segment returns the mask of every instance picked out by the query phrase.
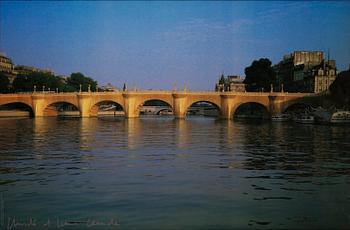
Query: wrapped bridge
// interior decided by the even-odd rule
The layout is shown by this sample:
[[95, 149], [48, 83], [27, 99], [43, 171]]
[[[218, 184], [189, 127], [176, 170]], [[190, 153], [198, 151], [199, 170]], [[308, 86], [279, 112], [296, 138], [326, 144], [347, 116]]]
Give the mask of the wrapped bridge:
[[57, 116], [57, 111], [54, 106], [56, 103], [67, 103], [75, 106], [79, 111], [81, 117], [91, 117], [96, 116], [100, 103], [107, 102], [113, 102], [118, 104], [123, 108], [126, 118], [133, 118], [138, 117], [140, 113], [140, 109], [144, 103], [149, 100], [158, 100], [166, 102], [171, 107], [176, 118], [185, 118], [187, 110], [191, 105], [197, 102], [207, 102], [215, 105], [220, 112], [220, 118], [229, 119], [233, 117], [234, 113], [239, 106], [246, 103], [256, 103], [265, 107], [270, 116], [284, 111], [290, 106], [297, 103], [302, 103], [308, 100], [314, 94], [296, 93], [287, 93], [273, 92], [269, 93], [249, 92], [242, 92], [182, 91], [124, 91], [122, 92], [90, 92], [68, 93], [57, 93], [37, 92], [29, 94], [0, 94], [0, 106], [15, 103], [19, 103], [24, 104], [30, 107], [35, 117], [52, 116]]

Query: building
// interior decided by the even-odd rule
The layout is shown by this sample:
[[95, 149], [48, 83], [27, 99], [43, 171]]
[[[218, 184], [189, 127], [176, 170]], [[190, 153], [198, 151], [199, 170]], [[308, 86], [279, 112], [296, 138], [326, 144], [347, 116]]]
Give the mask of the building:
[[6, 56], [5, 54], [1, 53], [0, 54], [0, 72], [1, 72], [6, 76], [8, 77], [10, 84], [11, 85], [16, 77], [16, 73], [17, 74], [14, 69], [14, 66], [11, 59]]
[[[328, 89], [329, 85], [334, 81], [336, 74], [335, 60], [330, 60], [326, 61], [324, 58], [324, 53], [321, 51], [294, 51], [292, 54], [284, 55], [283, 60], [277, 64], [272, 67], [276, 73], [276, 83], [275, 88], [277, 91], [298, 92], [312, 92], [317, 93]], [[319, 71], [317, 70], [322, 69]], [[323, 73], [325, 74], [318, 74]]]
[[67, 83], [67, 82], [69, 78], [69, 76], [63, 75], [57, 75], [57, 76], [62, 82]]
[[43, 69], [30, 66], [18, 65], [17, 64], [14, 68], [14, 69], [19, 75], [22, 74], [38, 73], [43, 73], [47, 74], [54, 75], [54, 72], [52, 70], [48, 69]]
[[0, 54], [0, 71], [3, 72], [12, 74], [14, 69], [14, 66], [11, 59], [6, 56], [5, 54], [1, 53]]
[[296, 92], [300, 91], [300, 84], [299, 80], [304, 78], [303, 74], [308, 68], [312, 67], [321, 63], [323, 59], [323, 51], [295, 51], [290, 54], [284, 55], [283, 59], [277, 64], [272, 67], [276, 73], [276, 82], [275, 89], [279, 91], [285, 90], [291, 92]]
[[307, 92], [310, 92], [319, 93], [323, 91], [326, 91], [334, 81], [335, 80], [337, 75], [337, 71], [336, 67], [335, 60], [331, 60], [325, 61], [325, 60], [320, 64], [316, 66], [315, 66], [306, 73], [305, 82], [305, 87]]
[[99, 87], [102, 91], [109, 92], [118, 92], [119, 90], [118, 88], [114, 86], [110, 83], [107, 83], [106, 85]]
[[245, 84], [243, 83], [244, 79], [238, 76], [234, 75], [230, 75], [225, 78], [225, 77], [222, 73], [221, 77], [218, 82], [215, 86], [215, 91], [219, 91], [222, 92], [226, 91], [233, 92], [245, 92]]

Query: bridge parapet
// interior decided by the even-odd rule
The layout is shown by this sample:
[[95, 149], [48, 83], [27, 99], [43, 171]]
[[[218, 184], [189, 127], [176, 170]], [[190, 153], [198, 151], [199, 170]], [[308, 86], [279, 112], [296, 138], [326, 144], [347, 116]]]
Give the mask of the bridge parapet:
[[60, 93], [54, 92], [40, 92], [42, 91], [24, 93], [8, 94], [0, 94], [0, 98], [2, 96], [10, 97], [11, 96], [19, 97], [17, 96], [43, 95], [48, 96], [57, 95], [61, 96], [74, 95], [104, 95], [127, 94], [133, 95], [152, 94], [176, 94], [199, 95], [233, 95], [256, 96], [315, 96], [315, 93], [299, 93], [277, 92], [229, 92], [207, 91], [192, 91], [186, 90], [188, 91], [174, 90], [135, 90], [137, 91], [130, 90], [125, 91], [103, 92], [58, 92]]

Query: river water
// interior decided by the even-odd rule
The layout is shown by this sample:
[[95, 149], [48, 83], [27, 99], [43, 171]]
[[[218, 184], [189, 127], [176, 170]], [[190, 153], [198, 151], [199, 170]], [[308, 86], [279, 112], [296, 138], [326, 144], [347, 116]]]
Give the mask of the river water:
[[350, 127], [285, 123], [257, 122], [238, 122], [201, 117], [190, 117], [185, 120], [177, 120], [170, 117], [145, 117], [137, 119], [107, 118], [72, 118], [0, 119], [0, 157], [1, 229], [205, 229], [308, 228], [350, 228]]

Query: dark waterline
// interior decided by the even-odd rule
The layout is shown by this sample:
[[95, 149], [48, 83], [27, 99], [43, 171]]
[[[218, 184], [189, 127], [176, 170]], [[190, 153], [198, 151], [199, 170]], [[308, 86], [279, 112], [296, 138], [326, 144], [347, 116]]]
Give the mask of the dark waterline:
[[[138, 119], [111, 118], [72, 118], [0, 119], [0, 165], [1, 219], [2, 229], [6, 229], [9, 223], [29, 223], [30, 217], [36, 222], [34, 227], [19, 226], [12, 229], [48, 229], [45, 224], [55, 229], [61, 224], [61, 229], [87, 229], [90, 223], [89, 229], [195, 229], [300, 228], [349, 228], [350, 221], [350, 127], [262, 122], [237, 122], [199, 117], [190, 117], [185, 120], [176, 120], [171, 117], [145, 117]], [[119, 225], [108, 226], [110, 220], [116, 221]]]

